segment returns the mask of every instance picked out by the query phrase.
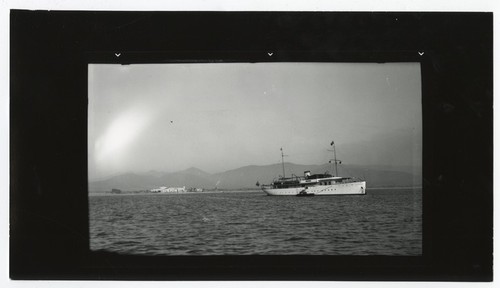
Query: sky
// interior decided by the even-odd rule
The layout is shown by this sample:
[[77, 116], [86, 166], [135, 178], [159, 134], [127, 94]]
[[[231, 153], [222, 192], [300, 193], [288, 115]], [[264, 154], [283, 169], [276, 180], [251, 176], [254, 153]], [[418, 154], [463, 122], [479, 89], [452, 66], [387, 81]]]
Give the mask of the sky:
[[421, 78], [420, 63], [209, 63], [183, 64], [89, 64], [88, 161], [90, 179], [100, 179], [127, 172], [140, 173], [150, 171], [173, 172], [195, 167], [210, 173], [222, 172], [248, 165], [266, 165], [281, 162], [281, 147], [286, 155], [285, 161], [300, 164], [325, 164], [332, 158], [330, 143], [335, 141], [338, 158], [347, 164], [366, 165], [384, 165], [421, 167], [422, 135]]

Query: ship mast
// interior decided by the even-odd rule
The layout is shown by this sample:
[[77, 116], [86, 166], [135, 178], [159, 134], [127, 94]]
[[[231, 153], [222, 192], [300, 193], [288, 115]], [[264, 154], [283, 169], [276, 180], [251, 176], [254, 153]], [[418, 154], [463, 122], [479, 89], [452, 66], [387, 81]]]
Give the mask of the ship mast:
[[283, 177], [284, 178], [286, 178], [285, 175], [284, 159], [284, 156], [288, 156], [283, 154], [283, 150], [284, 149], [280, 148], [281, 152], [282, 161]]
[[[338, 162], [340, 161], [338, 159], [337, 161], [336, 155], [335, 144], [333, 140], [331, 143], [331, 146], [333, 146], [333, 150], [328, 149], [330, 150], [327, 151], [332, 151], [333, 153], [333, 155], [334, 159], [330, 160], [330, 163], [332, 163], [332, 171], [333, 169], [333, 165], [335, 168], [335, 174], [336, 178], [338, 176], [337, 163]], [[332, 162], [333, 160], [333, 164]]]

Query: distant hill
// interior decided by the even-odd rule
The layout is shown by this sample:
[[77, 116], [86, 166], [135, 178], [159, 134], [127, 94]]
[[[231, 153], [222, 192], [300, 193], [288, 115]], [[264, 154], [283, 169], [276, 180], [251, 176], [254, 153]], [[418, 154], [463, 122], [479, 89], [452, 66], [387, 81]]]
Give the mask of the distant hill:
[[140, 175], [132, 173], [121, 174], [123, 175], [114, 176], [106, 180], [94, 181], [89, 183], [89, 191], [108, 191], [112, 189], [118, 189], [126, 191], [133, 191], [147, 189], [151, 189], [155, 187], [162, 182], [159, 177], [148, 175]]
[[[148, 190], [162, 186], [173, 187], [183, 186], [210, 189], [217, 187], [220, 189], [231, 189], [254, 188], [257, 181], [261, 184], [269, 183], [275, 178], [279, 177], [282, 173], [282, 163], [262, 166], [251, 165], [215, 174], [211, 174], [194, 167], [185, 170], [172, 173], [164, 173], [156, 171], [152, 171], [142, 174], [129, 173], [111, 177], [108, 179], [90, 182], [89, 187], [89, 191], [109, 191], [112, 189], [118, 189], [126, 191]], [[367, 187], [421, 186], [422, 182], [421, 177], [421, 171], [414, 171], [411, 167], [343, 165], [339, 165], [339, 175], [362, 178], [367, 181]], [[287, 177], [293, 175], [302, 176], [304, 171], [310, 170], [313, 173], [323, 173], [332, 171], [332, 164], [314, 165], [304, 165], [289, 163], [285, 163], [285, 173]]]

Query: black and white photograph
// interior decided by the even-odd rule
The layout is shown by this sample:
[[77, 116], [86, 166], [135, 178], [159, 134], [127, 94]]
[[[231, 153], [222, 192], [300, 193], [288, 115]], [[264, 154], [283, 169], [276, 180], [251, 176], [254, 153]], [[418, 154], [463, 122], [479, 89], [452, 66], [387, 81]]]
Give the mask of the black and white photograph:
[[130, 254], [163, 255], [392, 255], [418, 256], [422, 254], [422, 120], [421, 74], [420, 63], [171, 63], [167, 64], [89, 64], [89, 119], [88, 123], [89, 217], [91, 249]]
[[[35, 280], [176, 281], [256, 281], [317, 281], [332, 286], [334, 281], [415, 281], [492, 282], [493, 274], [493, 12], [431, 12], [351, 10], [343, 12], [291, 9], [286, 11], [229, 9], [187, 10], [152, 9], [148, 10], [56, 10], [13, 6], [9, 13], [9, 125], [9, 192], [7, 201], [9, 278], [13, 281]], [[119, 282], [126, 286], [139, 282]]]

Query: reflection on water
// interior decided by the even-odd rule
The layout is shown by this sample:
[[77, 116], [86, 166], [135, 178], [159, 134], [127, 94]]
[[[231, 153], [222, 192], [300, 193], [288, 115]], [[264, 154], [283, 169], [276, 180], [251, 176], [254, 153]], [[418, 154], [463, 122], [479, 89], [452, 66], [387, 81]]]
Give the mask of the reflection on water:
[[368, 190], [368, 194], [363, 196], [281, 197], [266, 196], [262, 192], [234, 193], [211, 193], [159, 195], [123, 195], [89, 196], [91, 249], [131, 254], [194, 255], [300, 254], [305, 255], [422, 255], [422, 218], [421, 189], [394, 189], [390, 190]]

